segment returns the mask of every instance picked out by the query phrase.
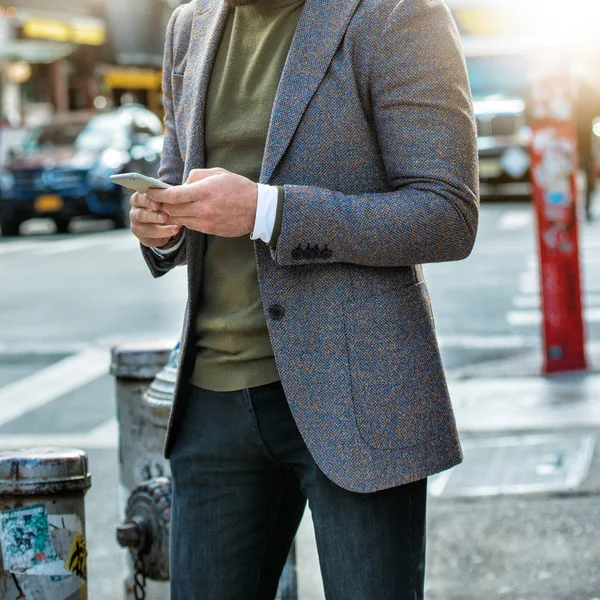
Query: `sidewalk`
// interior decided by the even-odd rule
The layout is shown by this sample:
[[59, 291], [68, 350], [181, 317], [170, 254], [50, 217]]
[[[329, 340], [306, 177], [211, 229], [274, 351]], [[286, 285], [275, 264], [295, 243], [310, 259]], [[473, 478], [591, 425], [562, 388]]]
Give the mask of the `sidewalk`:
[[[600, 344], [590, 347], [592, 369], [587, 373], [540, 378], [538, 354], [533, 353], [502, 361], [479, 364], [451, 374], [450, 387], [465, 453], [463, 464], [430, 480], [428, 555], [426, 600], [600, 600]], [[114, 448], [88, 449], [94, 485], [87, 496], [90, 600], [121, 599], [121, 555], [114, 538], [114, 529], [120, 518], [115, 493], [118, 488], [117, 456]], [[308, 511], [298, 534], [299, 600], [324, 600], [312, 525]]]
[[[455, 373], [450, 385], [465, 454], [463, 465], [430, 479], [428, 556], [426, 600], [600, 600], [600, 345], [590, 345], [590, 368], [589, 372], [541, 378], [538, 353], [531, 353], [507, 360], [476, 365]], [[306, 518], [298, 535], [300, 600], [324, 600], [310, 520]]]
[[600, 346], [592, 344], [589, 348], [590, 368], [588, 372], [541, 378], [538, 354], [529, 354], [508, 360], [471, 367], [449, 383], [465, 452], [465, 461], [461, 466], [431, 481], [427, 600], [476, 600], [502, 598], [513, 600], [593, 600], [600, 597]]

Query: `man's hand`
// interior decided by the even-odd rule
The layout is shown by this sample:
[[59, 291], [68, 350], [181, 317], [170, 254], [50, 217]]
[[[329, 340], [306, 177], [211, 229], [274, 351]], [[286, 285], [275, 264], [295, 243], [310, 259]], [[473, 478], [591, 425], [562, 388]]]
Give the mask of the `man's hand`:
[[256, 215], [258, 192], [257, 184], [244, 177], [219, 168], [214, 169], [192, 170], [185, 185], [173, 187], [165, 190], [151, 189], [146, 196], [150, 199], [150, 210], [168, 215], [168, 222], [207, 234], [225, 237], [239, 237], [253, 232]]
[[160, 248], [170, 245], [169, 242], [173, 242], [172, 238], [179, 235], [180, 231], [180, 227], [172, 222], [167, 214], [158, 210], [153, 210], [150, 205], [150, 200], [143, 194], [137, 192], [131, 196], [130, 227], [133, 233], [140, 241], [144, 246]]

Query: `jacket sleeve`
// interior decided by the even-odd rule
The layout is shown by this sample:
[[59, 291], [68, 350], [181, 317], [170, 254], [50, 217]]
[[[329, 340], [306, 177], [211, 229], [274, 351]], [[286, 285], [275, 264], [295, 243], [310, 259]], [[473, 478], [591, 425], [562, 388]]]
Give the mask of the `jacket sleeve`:
[[[172, 73], [173, 40], [176, 20], [179, 13], [183, 7], [183, 5], [175, 10], [170, 20], [167, 28], [163, 66], [163, 99], [165, 114], [165, 132], [164, 143], [158, 177], [162, 180], [173, 185], [181, 185], [184, 171], [184, 162], [181, 154], [176, 132], [173, 108], [172, 87], [171, 79]], [[185, 240], [178, 251], [163, 258], [157, 256], [151, 249], [141, 245], [142, 254], [153, 276], [159, 277], [167, 273], [176, 266], [186, 264], [186, 245]]]
[[[463, 259], [470, 254], [475, 240], [478, 221], [478, 164], [475, 122], [469, 85], [458, 33], [451, 15], [441, 0], [401, 0], [390, 14], [370, 58], [369, 82], [375, 127], [391, 191], [383, 193], [348, 195], [323, 188], [285, 185], [280, 235], [271, 256], [281, 265], [332, 262], [342, 262], [368, 266], [393, 267]], [[313, 258], [310, 253], [298, 251], [309, 247], [328, 248]]]

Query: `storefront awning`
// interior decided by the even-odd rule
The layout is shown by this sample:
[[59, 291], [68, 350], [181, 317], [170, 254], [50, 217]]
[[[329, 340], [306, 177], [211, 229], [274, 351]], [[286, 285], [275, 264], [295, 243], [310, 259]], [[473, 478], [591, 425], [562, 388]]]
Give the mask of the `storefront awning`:
[[49, 63], [65, 57], [71, 54], [74, 48], [74, 44], [45, 40], [12, 40], [8, 41], [3, 41], [0, 45], [0, 62], [11, 61], [24, 61], [31, 64], [45, 63]]

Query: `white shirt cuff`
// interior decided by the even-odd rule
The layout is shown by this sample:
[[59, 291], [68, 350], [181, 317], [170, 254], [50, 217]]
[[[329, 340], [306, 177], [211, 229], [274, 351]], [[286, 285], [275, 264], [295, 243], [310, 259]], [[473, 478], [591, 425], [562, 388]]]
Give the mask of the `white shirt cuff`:
[[254, 230], [250, 236], [253, 241], [259, 239], [267, 243], [269, 242], [272, 236], [276, 220], [278, 201], [278, 187], [258, 184], [258, 196], [256, 216]]
[[167, 249], [161, 249], [153, 247], [151, 249], [155, 255], [156, 255], [160, 258], [166, 258], [175, 252], [180, 248], [183, 243], [185, 239], [185, 229], [177, 243], [173, 246]]

